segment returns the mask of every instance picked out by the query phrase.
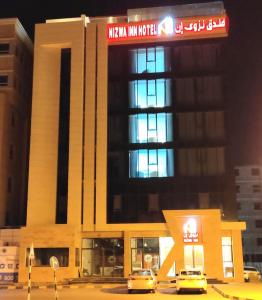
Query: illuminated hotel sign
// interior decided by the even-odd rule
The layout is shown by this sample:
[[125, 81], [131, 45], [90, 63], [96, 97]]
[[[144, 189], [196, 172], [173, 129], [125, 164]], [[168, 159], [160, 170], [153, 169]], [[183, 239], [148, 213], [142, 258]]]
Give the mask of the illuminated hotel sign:
[[193, 38], [215, 36], [224, 36], [227, 34], [228, 24], [227, 16], [224, 15], [220, 16], [211, 16], [175, 19], [167, 16], [164, 20], [158, 21], [150, 21], [136, 22], [117, 24], [107, 24], [107, 38], [109, 42], [114, 42], [135, 40], [144, 39], [170, 37], [174, 39]]
[[200, 237], [199, 226], [197, 220], [194, 218], [190, 218], [184, 223], [183, 228], [183, 237], [184, 243], [197, 243], [200, 241]]

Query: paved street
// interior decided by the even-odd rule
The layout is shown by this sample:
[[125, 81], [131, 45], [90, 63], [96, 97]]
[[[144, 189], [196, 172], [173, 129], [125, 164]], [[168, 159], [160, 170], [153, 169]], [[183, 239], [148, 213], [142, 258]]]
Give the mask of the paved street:
[[[188, 300], [197, 300], [201, 299], [212, 300], [220, 300], [225, 299], [210, 287], [207, 294], [202, 294], [194, 293], [178, 295], [177, 296], [174, 288], [166, 288], [160, 289], [154, 294], [147, 293], [131, 294], [132, 295], [127, 294], [127, 289], [122, 287], [118, 288], [105, 288], [101, 289], [97, 288], [90, 288], [68, 289], [63, 289], [59, 291], [59, 300], [85, 300], [89, 299], [96, 300], [127, 300], [138, 299], [145, 300], [149, 299], [162, 300], [173, 300], [177, 299]], [[0, 290], [0, 300], [27, 300], [27, 290]], [[55, 300], [53, 289], [47, 289], [45, 290], [32, 290], [31, 296], [31, 300]]]

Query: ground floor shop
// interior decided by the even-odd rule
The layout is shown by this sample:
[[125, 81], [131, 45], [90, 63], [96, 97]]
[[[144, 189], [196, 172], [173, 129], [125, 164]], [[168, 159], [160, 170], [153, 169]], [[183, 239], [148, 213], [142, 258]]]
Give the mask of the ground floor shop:
[[152, 268], [158, 275], [159, 281], [174, 277], [182, 268], [197, 268], [203, 270], [208, 277], [220, 279], [227, 281], [243, 281], [243, 262], [241, 232], [245, 227], [244, 222], [226, 222], [221, 219], [220, 210], [184, 210], [171, 211], [163, 211], [166, 223], [156, 224], [117, 224], [108, 226], [109, 230], [90, 231], [83, 231], [79, 228], [67, 225], [55, 225], [36, 227], [27, 227], [22, 229], [19, 260], [20, 264], [19, 271], [19, 281], [26, 281], [27, 275], [27, 258], [30, 245], [34, 242], [35, 255], [34, 266], [32, 270], [32, 280], [39, 281], [52, 281], [52, 271], [49, 265], [49, 257], [56, 256], [60, 264], [57, 274], [58, 280], [80, 276], [107, 277], [126, 277], [134, 270], [145, 268]]

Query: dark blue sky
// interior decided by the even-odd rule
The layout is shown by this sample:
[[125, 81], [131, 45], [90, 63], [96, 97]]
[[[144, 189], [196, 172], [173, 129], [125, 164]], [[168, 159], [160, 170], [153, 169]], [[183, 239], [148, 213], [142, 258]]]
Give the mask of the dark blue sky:
[[[230, 19], [230, 31], [227, 46], [228, 50], [227, 59], [227, 71], [225, 75], [227, 91], [228, 95], [227, 100], [227, 110], [230, 121], [229, 126], [230, 139], [229, 140], [229, 146], [231, 146], [234, 163], [240, 165], [254, 163], [262, 163], [262, 49], [262, 0], [225, 0], [224, 4]], [[179, 0], [90, 0], [9, 0], [1, 0], [0, 9], [0, 17], [18, 17], [25, 28], [33, 39], [34, 24], [45, 22], [46, 19], [69, 17], [76, 17], [82, 14], [89, 16], [125, 14], [128, 8], [171, 5], [202, 2], [214, 2], [211, 0], [207, 1]]]

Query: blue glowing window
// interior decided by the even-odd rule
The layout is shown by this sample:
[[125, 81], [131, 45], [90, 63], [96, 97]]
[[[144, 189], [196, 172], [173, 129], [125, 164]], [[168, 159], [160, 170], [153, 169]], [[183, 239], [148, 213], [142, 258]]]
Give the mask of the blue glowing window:
[[143, 113], [141, 114], [129, 115], [129, 143], [162, 143], [169, 142], [173, 141], [173, 134], [172, 113], [165, 113], [147, 114]]
[[129, 90], [130, 108], [135, 108], [162, 107], [171, 106], [171, 79], [157, 79], [155, 80], [136, 80], [129, 82]]
[[167, 177], [174, 176], [174, 166], [173, 149], [141, 149], [129, 151], [129, 168], [130, 172], [129, 177], [132, 178], [139, 178], [162, 177]]
[[169, 60], [167, 48], [161, 46], [159, 47], [143, 48], [131, 50], [131, 61], [132, 63], [131, 68], [131, 72], [136, 74], [147, 73], [156, 73], [169, 71], [170, 67], [168, 62]]

